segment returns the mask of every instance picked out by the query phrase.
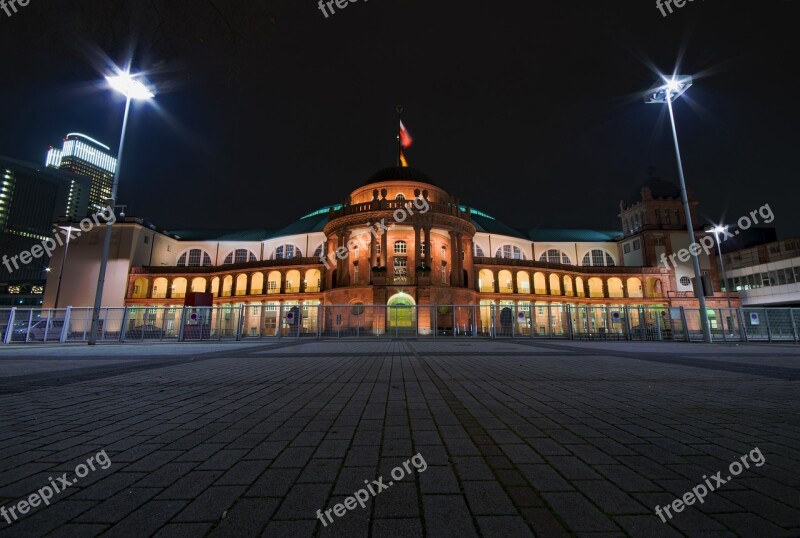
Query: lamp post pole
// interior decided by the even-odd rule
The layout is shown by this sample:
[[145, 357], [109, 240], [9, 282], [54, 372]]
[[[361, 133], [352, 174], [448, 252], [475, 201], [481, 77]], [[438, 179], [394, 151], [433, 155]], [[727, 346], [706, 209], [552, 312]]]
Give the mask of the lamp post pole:
[[721, 273], [720, 274], [721, 283], [725, 285], [727, 304], [728, 308], [732, 308], [732, 305], [729, 286], [725, 279], [725, 272], [723, 256], [721, 249], [721, 245], [719, 237], [719, 234], [721, 231], [720, 227], [715, 227], [714, 232], [717, 245], [717, 248]]
[[[688, 199], [682, 162], [672, 102], [692, 85], [692, 77], [674, 77], [670, 80], [665, 80], [666, 84], [654, 90], [650, 90], [646, 95], [646, 103], [666, 103], [668, 107], [678, 168], [682, 201], [685, 215], [685, 219], [690, 245], [696, 244], [695, 234], [692, 221], [690, 205]], [[712, 338], [706, 305], [704, 289], [697, 250], [690, 249], [695, 278], [695, 293], [699, 302], [700, 314], [700, 319], [704, 342], [711, 343]]]
[[[146, 100], [154, 98], [154, 93], [126, 70], [120, 71], [115, 75], [106, 77], [107, 82], [114, 89], [125, 95], [126, 101], [116, 166], [113, 179], [110, 198], [106, 200], [107, 210], [114, 212], [120, 173], [126, 132], [131, 100]], [[89, 336], [89, 345], [96, 344], [102, 298], [112, 235], [112, 224], [115, 219], [107, 220], [97, 287], [92, 315], [91, 332]]]
[[[91, 330], [88, 343], [92, 346], [96, 344], [102, 298], [112, 235], [112, 219], [106, 223], [106, 227], [96, 293], [95, 298], [92, 317]], [[131, 96], [126, 96], [126, 102], [115, 171], [112, 184], [111, 197], [107, 201], [107, 206], [110, 212], [114, 211], [125, 138], [131, 100]]]

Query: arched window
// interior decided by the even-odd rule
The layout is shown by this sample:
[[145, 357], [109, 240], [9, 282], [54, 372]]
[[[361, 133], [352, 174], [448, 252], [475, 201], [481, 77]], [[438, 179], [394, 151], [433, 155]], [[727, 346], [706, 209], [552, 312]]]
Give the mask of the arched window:
[[323, 252], [324, 244], [320, 244], [316, 249], [314, 252], [313, 257], [318, 258], [322, 257], [323, 256]]
[[211, 259], [208, 253], [200, 249], [190, 249], [179, 257], [177, 264], [179, 266], [197, 267], [202, 266], [212, 266]]
[[571, 264], [571, 260], [567, 254], [557, 249], [550, 249], [543, 253], [540, 257], [539, 261], [544, 262], [562, 264], [568, 265]]
[[474, 253], [475, 257], [485, 257], [484, 251], [482, 249], [476, 242], [474, 245]]
[[526, 259], [526, 258], [519, 247], [507, 244], [498, 248], [495, 255], [496, 258], [517, 259]]
[[582, 262], [582, 266], [606, 266], [611, 267], [615, 266], [615, 262], [612, 256], [607, 252], [601, 249], [594, 249], [584, 255]]
[[270, 259], [289, 259], [303, 256], [302, 251], [297, 247], [292, 244], [285, 244], [277, 247], [274, 252]]
[[447, 251], [446, 246], [442, 245], [440, 251], [442, 261], [447, 259]]
[[398, 195], [397, 193], [395, 200], [400, 203], [404, 203], [406, 200], [404, 194], [400, 193]]
[[233, 252], [229, 253], [224, 260], [223, 264], [241, 263], [258, 261], [257, 260], [256, 256], [250, 251], [246, 249], [238, 249]]
[[405, 254], [407, 251], [407, 246], [405, 241], [396, 241], [394, 244], [394, 253], [397, 254]]

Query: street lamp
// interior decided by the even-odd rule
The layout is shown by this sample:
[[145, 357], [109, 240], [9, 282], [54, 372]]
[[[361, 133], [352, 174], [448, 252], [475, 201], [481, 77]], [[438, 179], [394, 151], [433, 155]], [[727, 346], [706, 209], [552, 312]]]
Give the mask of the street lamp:
[[[57, 310], [60, 296], [64, 268], [67, 258], [69, 245], [73, 230], [74, 231], [80, 231], [80, 228], [74, 228], [69, 225], [65, 227], [61, 227], [62, 230], [66, 230], [66, 243], [63, 250], [61, 263], [59, 272], [57, 288], [55, 299], [54, 309]], [[49, 273], [50, 268], [46, 269]]]
[[[647, 104], [661, 104], [666, 103], [669, 111], [679, 174], [681, 194], [685, 215], [685, 219], [691, 244], [695, 243], [695, 238], [682, 163], [677, 134], [672, 102], [683, 94], [692, 84], [692, 76], [674, 76], [669, 79], [664, 78], [664, 84], [649, 90], [644, 97]], [[703, 334], [703, 340], [708, 343], [712, 342], [710, 327], [698, 255], [696, 250], [690, 250], [695, 276], [695, 291], [699, 301], [700, 313], [700, 318]]]
[[[148, 100], [154, 98], [154, 93], [144, 84], [127, 71], [120, 71], [115, 75], [105, 77], [110, 87], [126, 96], [126, 102], [121, 133], [117, 161], [112, 186], [111, 195], [107, 202], [108, 206], [112, 212], [114, 211], [126, 130], [131, 100]], [[91, 329], [88, 345], [96, 344], [103, 290], [112, 234], [112, 221], [107, 222], [97, 287], [92, 317]]]
[[732, 308], [729, 286], [725, 281], [725, 274], [724, 263], [719, 235], [721, 233], [727, 232], [727, 226], [716, 226], [707, 232], [714, 232], [717, 246], [720, 267], [721, 275], [721, 282], [725, 284], [726, 295], [728, 308]]

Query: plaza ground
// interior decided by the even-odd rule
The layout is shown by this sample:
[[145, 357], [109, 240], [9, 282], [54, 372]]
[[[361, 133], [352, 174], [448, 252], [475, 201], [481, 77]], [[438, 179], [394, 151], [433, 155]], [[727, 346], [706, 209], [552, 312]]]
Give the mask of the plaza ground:
[[[9, 508], [80, 464], [103, 449], [113, 462], [107, 470], [98, 469], [10, 525], [0, 518], [0, 536], [345, 536], [349, 537], [594, 536], [800, 536], [800, 350], [799, 346], [506, 340], [394, 341], [278, 341], [254, 343], [9, 346], [0, 350], [0, 506]], [[428, 469], [414, 472], [324, 528], [316, 517], [381, 475], [388, 484], [392, 468], [417, 454], [424, 458]], [[766, 462], [749, 468], [664, 524], [653, 510], [669, 504], [718, 471], [730, 476], [729, 465], [758, 447]]]

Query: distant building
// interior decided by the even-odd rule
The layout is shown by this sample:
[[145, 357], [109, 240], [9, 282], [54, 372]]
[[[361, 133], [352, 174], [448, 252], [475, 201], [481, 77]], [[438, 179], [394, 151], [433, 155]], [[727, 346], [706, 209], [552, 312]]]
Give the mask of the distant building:
[[781, 241], [775, 241], [723, 254], [725, 269], [725, 285], [733, 292], [737, 292], [744, 306], [755, 306], [800, 305], [800, 237]]
[[51, 147], [48, 152], [46, 160], [46, 166], [90, 177], [92, 180], [89, 192], [83, 193], [78, 186], [74, 186], [67, 201], [67, 208], [66, 215], [74, 219], [79, 219], [87, 215], [79, 213], [84, 205], [84, 198], [88, 199], [89, 212], [102, 209], [106, 205], [105, 201], [110, 198], [117, 161], [110, 153], [110, 147], [81, 133], [70, 133], [65, 136], [61, 149]]
[[[88, 192], [91, 184], [90, 178], [71, 173], [48, 169], [36, 164], [0, 157], [0, 250], [0, 258], [18, 256], [44, 240], [53, 237], [53, 223], [55, 219], [64, 215], [72, 193]], [[45, 270], [51, 260], [42, 257], [25, 264], [18, 264], [18, 268], [9, 262], [10, 271], [5, 265], [0, 265], [0, 304], [42, 304], [43, 290], [46, 279]], [[82, 205], [75, 206], [76, 211], [86, 213], [86, 198]]]

